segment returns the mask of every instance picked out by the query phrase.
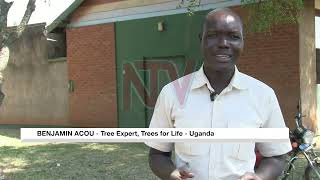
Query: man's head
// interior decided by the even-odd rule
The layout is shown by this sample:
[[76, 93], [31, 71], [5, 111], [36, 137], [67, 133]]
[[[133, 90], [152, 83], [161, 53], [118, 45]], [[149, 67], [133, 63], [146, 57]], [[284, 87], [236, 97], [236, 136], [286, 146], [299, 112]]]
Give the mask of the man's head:
[[203, 25], [203, 29], [201, 47], [202, 53], [204, 57], [204, 66], [208, 69], [218, 71], [228, 71], [233, 70], [236, 63], [243, 49], [243, 25], [240, 17], [229, 9], [215, 9], [207, 14], [205, 21]]

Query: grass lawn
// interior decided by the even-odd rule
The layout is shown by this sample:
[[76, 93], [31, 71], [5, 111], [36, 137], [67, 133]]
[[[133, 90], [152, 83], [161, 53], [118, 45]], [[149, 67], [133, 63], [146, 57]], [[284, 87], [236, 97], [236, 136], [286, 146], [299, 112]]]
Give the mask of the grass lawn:
[[43, 179], [48, 180], [80, 180], [104, 179], [109, 180], [152, 180], [159, 179], [154, 176], [149, 168], [147, 159], [148, 149], [144, 144], [130, 143], [117, 144], [97, 143], [75, 143], [71, 144], [59, 143], [20, 143], [20, 130], [14, 129], [0, 129], [0, 168], [3, 172], [4, 176], [0, 176], [0, 179], [20, 180], [28, 179], [33, 180]]
[[[97, 179], [114, 180], [154, 180], [159, 179], [154, 176], [149, 168], [147, 159], [148, 149], [144, 144], [132, 143], [115, 144], [105, 143], [74, 143], [70, 144], [62, 143], [20, 143], [20, 130], [16, 129], [6, 129], [0, 128], [0, 179], [17, 180], [23, 180], [27, 179], [34, 180], [89, 180]], [[303, 169], [305, 160], [298, 160], [296, 164], [296, 170], [288, 180], [302, 180]]]

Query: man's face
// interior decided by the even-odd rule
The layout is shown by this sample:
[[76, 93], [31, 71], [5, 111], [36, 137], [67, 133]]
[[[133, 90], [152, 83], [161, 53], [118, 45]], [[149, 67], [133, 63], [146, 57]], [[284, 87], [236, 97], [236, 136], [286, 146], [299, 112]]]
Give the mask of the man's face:
[[217, 71], [229, 71], [233, 69], [242, 51], [243, 47], [243, 42], [242, 25], [239, 19], [229, 13], [224, 11], [220, 11], [208, 15], [205, 23], [203, 32], [202, 37], [201, 49], [204, 57], [204, 66], [210, 69]]

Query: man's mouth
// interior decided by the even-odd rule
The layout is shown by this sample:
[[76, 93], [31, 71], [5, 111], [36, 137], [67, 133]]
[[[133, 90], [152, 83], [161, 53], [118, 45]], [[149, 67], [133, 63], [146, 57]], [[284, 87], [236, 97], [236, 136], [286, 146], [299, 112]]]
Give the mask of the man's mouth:
[[217, 61], [220, 62], [227, 63], [225, 62], [230, 62], [231, 60], [232, 55], [231, 57], [231, 55], [227, 55], [217, 54], [219, 55], [215, 55]]

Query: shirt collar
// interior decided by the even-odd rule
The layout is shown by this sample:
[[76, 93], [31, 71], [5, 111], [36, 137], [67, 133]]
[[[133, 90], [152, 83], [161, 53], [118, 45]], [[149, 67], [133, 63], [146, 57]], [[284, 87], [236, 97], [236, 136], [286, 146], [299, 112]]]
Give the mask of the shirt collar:
[[[207, 85], [208, 88], [213, 91], [213, 89], [210, 84], [208, 79], [204, 72], [203, 68], [203, 64], [199, 70], [195, 72], [195, 75], [192, 84], [191, 89], [194, 89], [199, 88], [205, 85]], [[240, 90], [247, 89], [247, 87], [243, 78], [244, 75], [240, 72], [239, 72], [237, 67], [235, 67], [235, 72], [232, 78], [228, 87], [233, 87]]]

